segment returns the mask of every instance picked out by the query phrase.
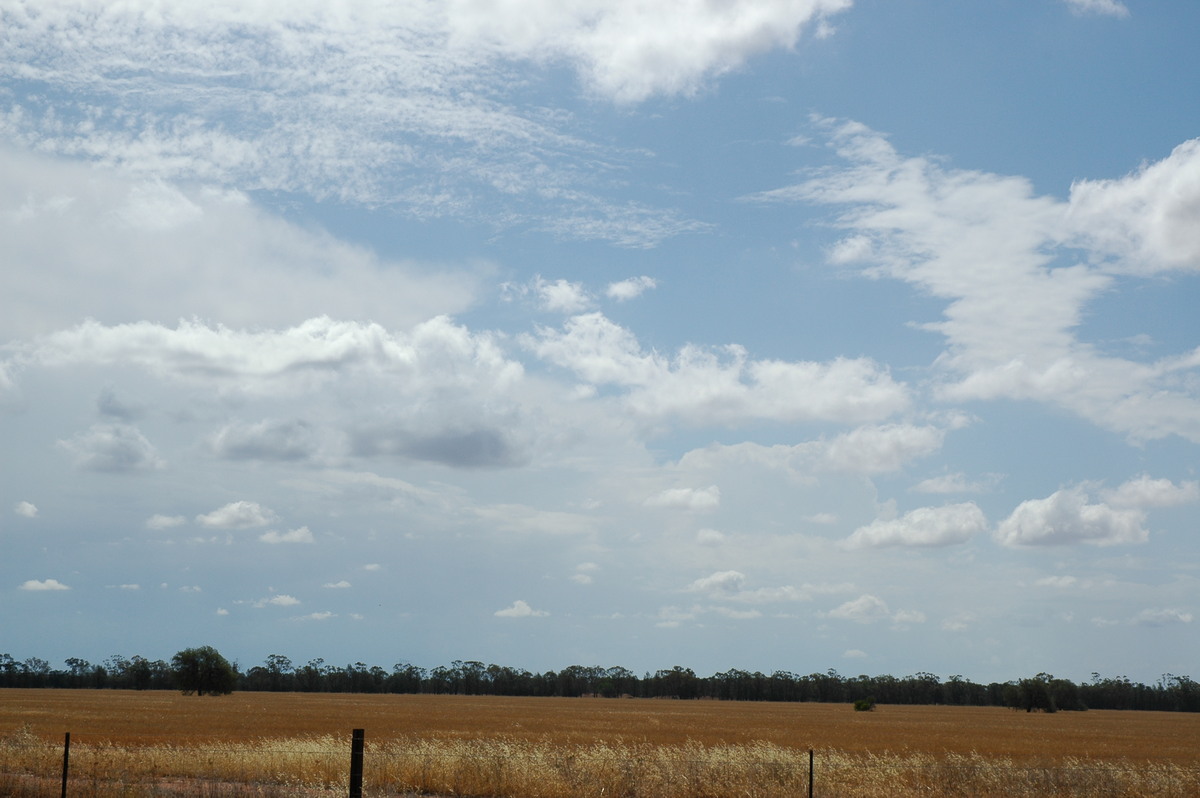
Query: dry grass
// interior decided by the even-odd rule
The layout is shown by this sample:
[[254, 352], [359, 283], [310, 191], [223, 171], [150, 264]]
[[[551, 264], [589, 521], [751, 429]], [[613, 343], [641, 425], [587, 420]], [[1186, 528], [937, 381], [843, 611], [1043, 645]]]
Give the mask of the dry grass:
[[366, 792], [372, 796], [418, 793], [533, 798], [709, 798], [807, 795], [808, 748], [816, 749], [816, 795], [861, 796], [1200, 796], [1200, 715], [1100, 712], [1042, 715], [987, 708], [881, 707], [873, 713], [856, 713], [846, 705], [469, 697], [268, 694], [243, 693], [221, 698], [186, 697], [170, 693], [0, 690], [0, 775], [0, 795], [58, 795], [63, 732], [71, 731], [72, 796], [207, 796], [211, 798], [347, 794], [350, 728], [367, 729]]

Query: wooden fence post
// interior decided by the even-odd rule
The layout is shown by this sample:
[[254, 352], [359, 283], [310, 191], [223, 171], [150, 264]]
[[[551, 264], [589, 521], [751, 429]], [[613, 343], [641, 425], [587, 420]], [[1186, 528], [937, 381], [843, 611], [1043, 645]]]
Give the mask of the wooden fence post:
[[362, 798], [363, 765], [365, 729], [353, 729], [352, 734], [352, 742], [349, 793], [349, 798]]
[[814, 765], [814, 754], [813, 749], [809, 748], [809, 765], [808, 788], [808, 798], [813, 798]]
[[67, 798], [69, 766], [70, 732], [66, 732], [65, 735], [62, 770], [61, 791], [62, 798]]

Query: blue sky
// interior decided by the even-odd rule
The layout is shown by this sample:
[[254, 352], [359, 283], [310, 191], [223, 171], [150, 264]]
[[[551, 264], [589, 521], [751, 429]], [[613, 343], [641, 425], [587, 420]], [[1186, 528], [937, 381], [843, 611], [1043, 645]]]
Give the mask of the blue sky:
[[1198, 6], [1164, 1], [1048, 0], [981, 4], [844, 0], [638, 2], [140, 3], [0, 2], [0, 648], [18, 658], [168, 657], [184, 646], [209, 644], [248, 667], [276, 652], [301, 661], [437, 664], [469, 658], [543, 671], [581, 663], [630, 667], [955, 674], [986, 682], [1045, 672], [1084, 681], [1094, 672], [1145, 680], [1197, 670], [1200, 395], [1200, 142]]

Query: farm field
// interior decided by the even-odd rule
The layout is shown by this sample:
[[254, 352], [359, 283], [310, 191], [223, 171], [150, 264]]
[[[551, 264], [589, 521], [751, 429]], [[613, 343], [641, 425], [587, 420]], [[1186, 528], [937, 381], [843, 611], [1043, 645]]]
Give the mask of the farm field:
[[345, 790], [351, 728], [365, 728], [367, 795], [390, 795], [419, 791], [449, 794], [559, 797], [621, 794], [631, 796], [807, 795], [808, 749], [816, 750], [816, 795], [1089, 795], [1200, 795], [1200, 714], [1099, 711], [1032, 714], [1000, 708], [880, 705], [874, 712], [854, 712], [850, 705], [612, 699], [569, 699], [407, 695], [239, 693], [214, 699], [165, 691], [0, 690], [0, 773], [35, 773], [49, 779], [60, 766], [63, 734], [71, 732], [73, 773], [91, 775], [92, 795], [101, 796], [111, 768], [131, 778], [205, 779], [209, 796], [215, 784], [255, 785], [277, 791], [227, 794], [300, 795], [302, 790]]

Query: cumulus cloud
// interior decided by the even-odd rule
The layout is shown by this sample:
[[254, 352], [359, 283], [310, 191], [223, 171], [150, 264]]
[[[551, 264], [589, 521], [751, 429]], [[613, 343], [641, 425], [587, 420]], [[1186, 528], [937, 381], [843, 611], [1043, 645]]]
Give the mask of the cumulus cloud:
[[[147, 322], [108, 326], [93, 321], [16, 345], [15, 363], [61, 369], [84, 365], [116, 365], [138, 369], [164, 380], [260, 398], [319, 394], [357, 407], [345, 429], [323, 429], [298, 419], [226, 424], [211, 441], [215, 453], [226, 458], [294, 461], [314, 457], [328, 444], [336, 452], [348, 445], [352, 453], [362, 457], [397, 456], [461, 467], [507, 467], [528, 463], [538, 431], [523, 409], [524, 368], [504, 355], [493, 334], [476, 334], [441, 317], [422, 322], [407, 332], [390, 331], [377, 324], [314, 319], [288, 329], [247, 331], [183, 321], [174, 329]], [[84, 463], [113, 467], [156, 462], [129, 427], [109, 425], [68, 444]], [[364, 380], [371, 389], [339, 396], [338, 384]]]
[[148, 529], [161, 530], [181, 526], [185, 524], [186, 520], [184, 516], [170, 516], [162, 514], [155, 514], [146, 520], [145, 525]]
[[1200, 208], [1200, 139], [1192, 139], [1178, 146], [1163, 160], [1144, 164], [1137, 172], [1115, 180], [1085, 180], [1074, 183], [1071, 188], [1069, 215], [1071, 230], [1083, 245], [1115, 261], [1110, 266], [1125, 271], [1144, 274], [1165, 270], [1200, 270], [1200, 232], [1193, 223]]
[[1091, 502], [1088, 487], [1081, 485], [1059, 490], [1047, 498], [1023, 502], [996, 528], [996, 539], [1008, 546], [1065, 545], [1085, 543], [1102, 546], [1146, 542], [1150, 533], [1145, 527], [1147, 511], [1157, 508], [1177, 506], [1200, 501], [1200, 484], [1191, 480], [1177, 484], [1167, 479], [1156, 479], [1143, 474], [1112, 489], [1098, 491], [1101, 501]]
[[14, 507], [14, 513], [25, 518], [35, 518], [38, 514], [38, 510], [37, 506], [30, 502], [26, 501], [19, 501]]
[[196, 522], [206, 527], [228, 529], [242, 529], [265, 526], [274, 522], [277, 517], [273, 511], [254, 502], [243, 500], [239, 500], [228, 504], [209, 513], [196, 516]]
[[569, 4], [546, 1], [481, 3], [476, 0], [456, 0], [451, 6], [450, 18], [455, 35], [471, 42], [482, 42], [500, 52], [523, 57], [553, 53], [570, 60], [593, 89], [620, 102], [637, 102], [655, 94], [691, 94], [707, 79], [735, 68], [752, 56], [776, 47], [794, 47], [804, 26], [814, 26], [819, 34], [828, 35], [828, 19], [851, 6], [851, 0], [793, 0], [765, 4], [742, 0], [719, 4], [687, 0], [669, 0], [650, 4], [631, 2], [606, 3], [595, 0]]
[[44, 580], [28, 580], [21, 584], [19, 589], [26, 591], [31, 591], [35, 592], [42, 591], [59, 591], [70, 590], [69, 586], [62, 583], [55, 579], [46, 579]]
[[883, 136], [858, 123], [818, 119], [846, 165], [821, 172], [801, 183], [754, 196], [754, 201], [815, 203], [846, 208], [835, 220], [848, 233], [837, 257], [867, 274], [903, 280], [946, 303], [942, 320], [924, 327], [944, 336], [948, 347], [937, 360], [938, 395], [953, 402], [1002, 398], [1042, 401], [1063, 407], [1097, 424], [1141, 441], [1176, 434], [1200, 442], [1200, 395], [1192, 375], [1200, 362], [1196, 351], [1145, 363], [1106, 354], [1103, 346], [1078, 340], [1077, 333], [1087, 305], [1120, 281], [1177, 269], [1195, 270], [1200, 261], [1200, 234], [1193, 222], [1200, 203], [1200, 139], [1181, 144], [1170, 156], [1118, 181], [1077, 181], [1067, 202], [1036, 194], [1025, 178], [951, 169], [934, 158], [901, 156]]
[[[710, 600], [734, 602], [744, 604], [769, 604], [811, 601], [814, 596], [851, 592], [854, 586], [848, 583], [834, 584], [804, 584], [800, 586], [789, 585], [760, 587], [751, 589], [746, 588], [747, 577], [737, 570], [724, 570], [696, 579], [685, 588], [685, 592], [705, 594]], [[759, 617], [759, 613], [755, 611], [751, 613], [744, 613], [739, 617]]]
[[1062, 576], [1052, 576], [1040, 578], [1036, 580], [1035, 585], [1064, 589], [1073, 587], [1078, 584], [1079, 580], [1073, 576], [1066, 575]]
[[155, 448], [136, 427], [123, 424], [98, 424], [68, 440], [59, 441], [59, 446], [72, 455], [74, 467], [83, 470], [110, 472], [134, 472], [161, 469], [166, 463], [159, 457]]
[[606, 295], [610, 298], [619, 301], [627, 301], [638, 297], [646, 291], [657, 287], [657, 281], [653, 278], [644, 275], [608, 284]]
[[259, 536], [259, 540], [265, 543], [274, 544], [314, 543], [315, 539], [312, 533], [306, 525], [283, 533], [281, 533], [275, 530], [271, 530]]
[[260, 608], [268, 606], [276, 606], [281, 607], [294, 606], [300, 604], [300, 600], [292, 596], [285, 594], [279, 594], [268, 598], [258, 600], [253, 603], [253, 607]]
[[219, 457], [236, 460], [250, 459], [294, 461], [307, 459], [313, 455], [317, 447], [314, 428], [303, 420], [266, 420], [251, 424], [232, 424], [224, 426], [212, 439], [212, 448]]
[[118, 419], [125, 422], [132, 422], [143, 416], [145, 412], [143, 408], [136, 404], [119, 399], [112, 387], [105, 387], [98, 396], [96, 404], [98, 412], [104, 416]]
[[1128, 8], [1119, 0], [1064, 0], [1072, 11], [1078, 14], [1093, 14], [1118, 17], [1126, 17], [1130, 14]]
[[863, 594], [857, 598], [846, 602], [827, 612], [828, 617], [862, 623], [868, 623], [886, 619], [890, 617], [891, 613], [886, 602], [876, 596], [868, 594]]
[[916, 508], [897, 519], [880, 519], [857, 529], [845, 542], [850, 548], [874, 548], [896, 546], [938, 547], [964, 543], [976, 534], [988, 529], [988, 523], [981, 509], [972, 502], [937, 507]]
[[347, 589], [352, 586], [350, 582], [346, 580], [341, 580], [337, 582], [326, 583], [321, 586], [328, 589]]
[[862, 594], [858, 598], [848, 601], [829, 611], [821, 614], [826, 617], [866, 624], [881, 621], [891, 621], [894, 628], [902, 630], [915, 623], [923, 623], [927, 620], [924, 613], [912, 610], [898, 610], [894, 612], [888, 607], [887, 603], [878, 597], [870, 594]]
[[581, 284], [559, 279], [552, 282], [547, 281], [538, 276], [535, 282], [535, 290], [542, 308], [548, 311], [566, 314], [573, 314], [581, 312], [590, 305], [591, 301], [586, 291]]
[[745, 575], [737, 571], [729, 570], [715, 573], [709, 576], [697, 579], [688, 586], [687, 590], [693, 592], [724, 594], [730, 594], [740, 592], [746, 580]]
[[1172, 608], [1154, 608], [1141, 611], [1132, 621], [1133, 625], [1148, 626], [1164, 626], [1174, 624], [1190, 624], [1193, 619], [1192, 613]]
[[646, 499], [644, 504], [649, 507], [655, 507], [684, 510], [696, 512], [705, 512], [717, 509], [720, 503], [720, 491], [718, 486], [713, 485], [703, 489], [689, 488], [679, 488], [667, 489]]
[[1200, 501], [1200, 484], [1195, 481], [1183, 482], [1177, 485], [1168, 479], [1154, 479], [1146, 475], [1142, 475], [1119, 486], [1113, 490], [1104, 492], [1105, 501], [1113, 506], [1124, 508], [1146, 509], [1184, 505]]
[[1143, 526], [1145, 515], [1141, 510], [1115, 507], [1105, 503], [1089, 503], [1088, 491], [1077, 486], [1057, 491], [1045, 499], [1028, 500], [1020, 504], [995, 530], [995, 538], [1006, 546], [1068, 545], [1082, 543], [1103, 546], [1145, 542], [1150, 534]]
[[740, 424], [757, 418], [781, 421], [826, 420], [854, 423], [881, 419], [905, 409], [909, 403], [908, 391], [875, 362], [864, 358], [835, 360], [825, 363], [750, 359], [745, 349], [734, 344], [715, 350], [688, 345], [671, 359], [654, 352], [644, 352], [633, 333], [596, 312], [571, 317], [561, 330], [540, 328], [536, 337], [526, 337], [526, 344], [542, 359], [574, 372], [581, 379], [595, 385], [615, 385], [626, 389], [625, 404], [638, 415], [653, 418], [673, 416], [692, 423]]
[[915, 426], [907, 424], [891, 424], [879, 426], [863, 426], [849, 432], [839, 435], [826, 444], [824, 456], [829, 466], [835, 469], [863, 473], [884, 473], [898, 470], [915, 458], [931, 454], [941, 448], [945, 434], [944, 430], [931, 426]]
[[516, 600], [510, 607], [494, 612], [495, 617], [510, 618], [545, 617], [549, 615], [549, 612], [541, 610], [534, 610], [525, 600]]
[[489, 333], [475, 334], [441, 316], [416, 325], [407, 333], [389, 331], [379, 324], [337, 321], [321, 316], [289, 328], [243, 330], [182, 320], [174, 329], [151, 322], [109, 325], [91, 321], [15, 345], [17, 364], [62, 367], [85, 364], [133, 366], [173, 380], [219, 386], [256, 395], [293, 395], [296, 391], [321, 387], [355, 373], [391, 381], [402, 397], [436, 396], [440, 393], [487, 391], [501, 394], [524, 374], [520, 364], [506, 359]]

